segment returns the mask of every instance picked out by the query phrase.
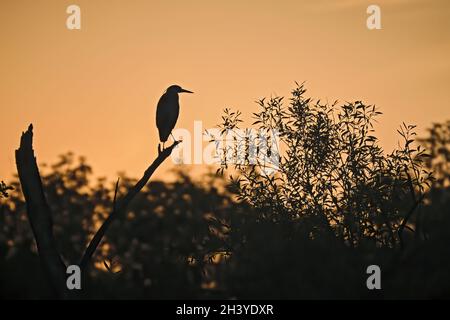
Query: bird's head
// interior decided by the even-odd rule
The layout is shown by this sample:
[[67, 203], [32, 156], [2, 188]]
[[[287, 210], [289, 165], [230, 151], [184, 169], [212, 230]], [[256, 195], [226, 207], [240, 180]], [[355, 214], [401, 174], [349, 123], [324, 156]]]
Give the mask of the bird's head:
[[166, 91], [168, 93], [192, 93], [194, 92], [184, 89], [178, 85], [173, 85], [169, 87], [168, 87]]

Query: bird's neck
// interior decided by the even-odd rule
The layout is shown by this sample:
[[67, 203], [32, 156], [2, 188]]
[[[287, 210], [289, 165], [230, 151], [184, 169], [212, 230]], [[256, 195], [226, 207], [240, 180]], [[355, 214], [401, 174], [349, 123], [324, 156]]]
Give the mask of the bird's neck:
[[170, 97], [179, 99], [178, 98], [178, 93], [176, 92], [169, 92], [165, 93]]

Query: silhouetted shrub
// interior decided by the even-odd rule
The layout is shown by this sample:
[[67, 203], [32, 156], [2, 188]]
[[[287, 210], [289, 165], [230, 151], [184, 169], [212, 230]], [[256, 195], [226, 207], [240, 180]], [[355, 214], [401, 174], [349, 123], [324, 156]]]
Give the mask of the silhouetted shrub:
[[[278, 132], [280, 153], [275, 174], [267, 174], [263, 163], [251, 163], [249, 147], [241, 148], [251, 141], [238, 138], [231, 152], [244, 152], [243, 161], [234, 165], [240, 175], [234, 181], [239, 199], [248, 203], [258, 210], [260, 219], [278, 222], [298, 223], [309, 233], [311, 238], [332, 234], [351, 246], [356, 246], [363, 241], [373, 241], [374, 245], [394, 247], [400, 245], [404, 222], [421, 201], [425, 190], [432, 182], [431, 171], [423, 164], [427, 156], [420, 146], [414, 147], [414, 126], [403, 124], [399, 131], [403, 142], [399, 148], [386, 155], [379, 145], [373, 129], [374, 118], [380, 114], [374, 106], [366, 105], [359, 101], [338, 107], [336, 103], [329, 105], [304, 97], [306, 91], [302, 85], [293, 91], [289, 105], [285, 106], [281, 97], [259, 100], [261, 111], [254, 114], [259, 132]], [[220, 127], [224, 131], [238, 129], [239, 113], [227, 113]], [[227, 150], [223, 153], [222, 168], [228, 168]], [[269, 144], [275, 143], [273, 137]]]
[[[373, 123], [380, 112], [374, 107], [359, 101], [342, 105], [322, 103], [305, 97], [304, 85], [299, 85], [293, 92], [289, 103], [284, 105], [282, 96], [258, 101], [261, 110], [254, 114], [256, 131], [269, 134], [266, 140], [260, 139], [255, 147], [247, 129], [241, 129], [240, 113], [226, 109], [219, 127], [222, 133], [241, 130], [226, 142], [214, 140], [221, 148], [221, 172], [232, 168], [231, 182], [237, 198], [253, 209], [243, 217], [233, 217], [230, 221], [230, 233], [227, 239], [231, 257], [224, 282], [233, 296], [249, 298], [330, 298], [383, 297], [423, 297], [448, 296], [450, 292], [449, 260], [440, 256], [449, 254], [449, 206], [435, 205], [435, 200], [430, 198], [438, 190], [448, 197], [450, 190], [443, 188], [442, 183], [433, 186], [432, 166], [436, 153], [428, 154], [414, 140], [414, 126], [403, 124], [398, 131], [401, 139], [398, 149], [386, 154], [380, 146], [373, 130]], [[366, 286], [366, 267], [372, 264], [380, 265], [383, 272], [383, 292], [370, 292]], [[275, 143], [273, 132], [279, 132], [278, 159], [269, 161], [274, 154], [262, 154], [255, 163], [255, 152], [269, 152]], [[427, 226], [432, 220], [436, 223], [422, 236], [420, 220], [427, 210]], [[437, 148], [446, 165], [445, 170], [448, 178], [448, 145]], [[267, 173], [267, 168], [275, 165], [277, 170], [272, 174]], [[448, 124], [445, 137], [438, 141], [448, 141]], [[432, 234], [436, 241], [429, 241]]]

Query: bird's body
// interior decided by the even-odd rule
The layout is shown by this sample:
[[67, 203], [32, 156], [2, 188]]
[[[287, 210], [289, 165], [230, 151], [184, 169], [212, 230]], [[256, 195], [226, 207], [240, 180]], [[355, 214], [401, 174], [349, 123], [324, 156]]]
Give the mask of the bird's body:
[[158, 127], [160, 141], [164, 144], [167, 140], [176, 124], [179, 114], [180, 107], [179, 104], [179, 98], [178, 93], [184, 92], [191, 93], [193, 92], [180, 88], [182, 87], [175, 85], [171, 85], [161, 97], [159, 101], [157, 106], [156, 119], [157, 129]]
[[179, 114], [179, 99], [178, 94], [168, 94], [166, 91], [161, 97], [158, 103], [157, 107], [156, 122], [159, 133], [159, 137], [161, 142], [166, 142], [177, 121]]

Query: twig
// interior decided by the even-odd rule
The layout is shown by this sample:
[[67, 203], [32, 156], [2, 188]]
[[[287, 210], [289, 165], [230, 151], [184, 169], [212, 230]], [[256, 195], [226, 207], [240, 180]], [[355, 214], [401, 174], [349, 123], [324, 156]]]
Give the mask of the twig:
[[118, 178], [117, 182], [116, 182], [114, 195], [113, 204], [113, 211], [117, 210], [116, 209], [116, 202], [118, 191], [119, 184], [120, 180], [120, 178]]
[[423, 200], [425, 196], [425, 194], [422, 194], [422, 195], [413, 205], [409, 211], [404, 218], [398, 229], [398, 233], [401, 247], [403, 247], [403, 240], [402, 235], [407, 223], [411, 217], [415, 210], [418, 206]]

